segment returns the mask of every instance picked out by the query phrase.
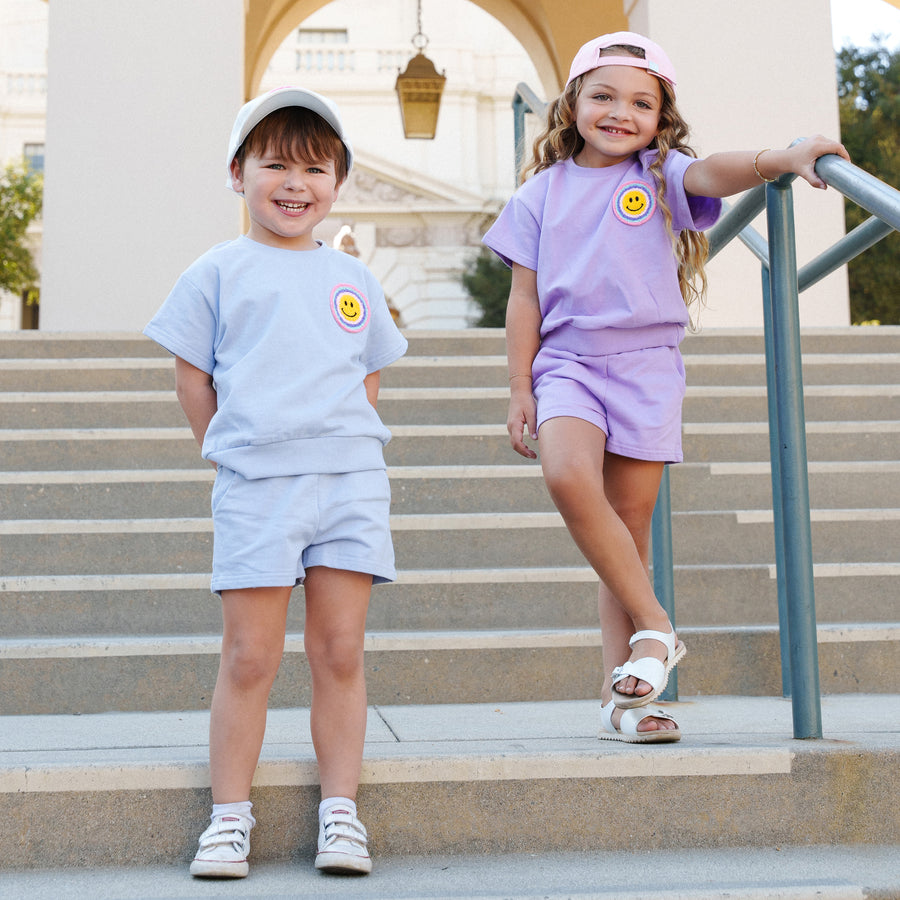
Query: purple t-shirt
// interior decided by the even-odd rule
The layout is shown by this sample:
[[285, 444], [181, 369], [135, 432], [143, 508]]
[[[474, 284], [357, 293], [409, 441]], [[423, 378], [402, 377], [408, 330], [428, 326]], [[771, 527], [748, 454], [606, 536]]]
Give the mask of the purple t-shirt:
[[[536, 271], [542, 317], [542, 345], [596, 355], [655, 346], [678, 346], [689, 318], [678, 284], [676, 256], [659, 202], [657, 182], [648, 168], [658, 151], [646, 150], [623, 162], [607, 168], [582, 168], [569, 158], [533, 176], [515, 193], [483, 240], [508, 266], [514, 262]], [[695, 159], [673, 150], [665, 160], [666, 198], [675, 235], [684, 229], [701, 230], [713, 225], [721, 212], [721, 200], [686, 195], [683, 182], [685, 172]]]

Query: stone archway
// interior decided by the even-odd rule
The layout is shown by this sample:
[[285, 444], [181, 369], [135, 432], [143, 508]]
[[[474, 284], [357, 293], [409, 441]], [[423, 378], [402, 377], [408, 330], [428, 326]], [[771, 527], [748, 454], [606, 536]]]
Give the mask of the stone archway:
[[[324, 0], [156, 0], [151, 4], [111, 4], [104, 0], [71, 0], [55, 4], [49, 20], [47, 116], [41, 326], [44, 330], [127, 330], [143, 327], [185, 267], [211, 245], [234, 235], [240, 211], [234, 195], [224, 190], [223, 145], [238, 106], [261, 82], [262, 70], [289, 29], [326, 5]], [[554, 95], [564, 79], [569, 61], [583, 41], [605, 31], [631, 26], [669, 48], [678, 66], [680, 94], [698, 152], [783, 145], [804, 134], [840, 132], [827, 0], [758, 0], [750, 6], [704, 0], [470, 0], [504, 25], [532, 58], [545, 96]], [[758, 262], [738, 246], [714, 260], [710, 270], [712, 302], [705, 326], [756, 327], [761, 323]], [[835, 192], [796, 191], [798, 254], [804, 260], [821, 251], [843, 232], [843, 202]], [[817, 325], [848, 324], [846, 276], [837, 272], [804, 294], [800, 321]]]
[[[501, 22], [522, 45], [531, 57], [548, 93], [552, 93], [563, 84], [569, 62], [587, 35], [625, 29], [628, 23], [620, 0], [480, 0], [470, 0]], [[256, 94], [269, 58], [296, 24], [327, 4], [330, 0], [248, 0], [245, 20], [245, 49], [244, 88], [246, 98]]]

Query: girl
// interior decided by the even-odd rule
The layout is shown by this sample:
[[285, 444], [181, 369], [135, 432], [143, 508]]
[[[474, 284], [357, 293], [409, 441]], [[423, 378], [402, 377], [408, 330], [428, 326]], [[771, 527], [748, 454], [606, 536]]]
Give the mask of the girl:
[[534, 173], [509, 202], [483, 240], [513, 271], [506, 323], [511, 398], [507, 424], [513, 449], [529, 459], [537, 456], [523, 439], [540, 439], [542, 470], [551, 495], [578, 547], [600, 577], [599, 614], [603, 637], [602, 738], [630, 742], [678, 741], [682, 735], [672, 715], [649, 705], [665, 688], [670, 672], [686, 652], [652, 590], [648, 569], [650, 523], [664, 463], [681, 461], [681, 406], [685, 388], [684, 371], [678, 346], [690, 321], [686, 304], [702, 299], [707, 241], [700, 232], [717, 221], [722, 198], [792, 171], [820, 189], [826, 186], [813, 170], [817, 158], [830, 152], [849, 158], [842, 144], [817, 136], [788, 149], [721, 153], [700, 160], [687, 145], [688, 129], [675, 105], [675, 71], [663, 49], [640, 34], [619, 31], [588, 42], [576, 54], [564, 92], [549, 107], [547, 128], [535, 143]]

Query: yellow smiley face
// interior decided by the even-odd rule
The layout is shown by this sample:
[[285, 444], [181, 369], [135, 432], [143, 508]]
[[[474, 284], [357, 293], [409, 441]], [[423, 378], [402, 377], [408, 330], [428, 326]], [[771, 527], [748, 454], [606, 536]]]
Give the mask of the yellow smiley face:
[[338, 285], [333, 291], [331, 299], [331, 309], [335, 320], [340, 327], [349, 333], [359, 333], [366, 329], [371, 315], [366, 296], [357, 289], [349, 285]]
[[626, 212], [633, 215], [639, 215], [644, 209], [647, 202], [647, 197], [643, 192], [635, 191], [627, 194], [623, 199], [623, 205]]
[[615, 196], [613, 203], [613, 212], [620, 221], [628, 225], [640, 225], [649, 220], [654, 214], [656, 203], [655, 195], [651, 187], [645, 182], [636, 181], [624, 184]]
[[340, 301], [340, 314], [345, 320], [351, 323], [358, 320], [362, 312], [359, 300], [355, 297], [349, 294], [345, 294]]

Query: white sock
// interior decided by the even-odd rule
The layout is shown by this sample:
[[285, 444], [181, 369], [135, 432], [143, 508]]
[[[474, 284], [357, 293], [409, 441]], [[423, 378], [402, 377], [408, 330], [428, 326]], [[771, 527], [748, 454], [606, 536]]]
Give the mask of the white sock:
[[320, 823], [331, 810], [336, 807], [345, 808], [353, 815], [357, 816], [357, 807], [355, 802], [349, 798], [341, 797], [332, 797], [322, 800], [319, 806], [319, 819]]
[[212, 809], [211, 820], [218, 816], [231, 815], [239, 815], [249, 820], [252, 828], [257, 822], [251, 813], [252, 805], [253, 805], [250, 801], [237, 802], [221, 804], [213, 804]]

